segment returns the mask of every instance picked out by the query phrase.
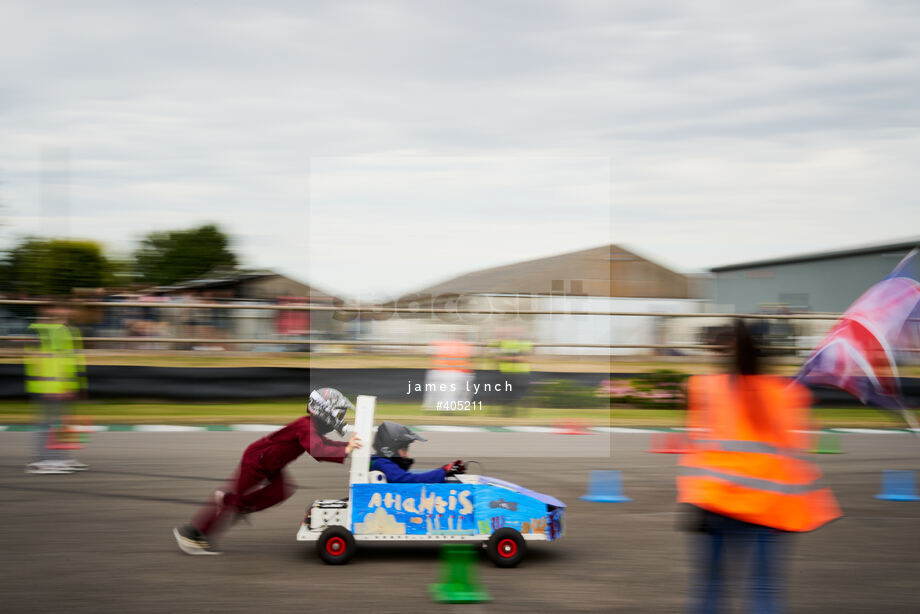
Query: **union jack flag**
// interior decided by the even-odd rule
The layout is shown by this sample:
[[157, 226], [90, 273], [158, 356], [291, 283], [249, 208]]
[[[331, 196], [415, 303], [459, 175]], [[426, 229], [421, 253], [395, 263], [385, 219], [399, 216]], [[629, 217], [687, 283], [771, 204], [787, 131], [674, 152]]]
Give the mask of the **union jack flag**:
[[901, 391], [897, 368], [899, 353], [905, 349], [920, 347], [920, 285], [916, 273], [918, 249], [914, 248], [885, 279], [871, 287], [851, 305], [804, 363], [796, 378], [803, 383], [837, 387], [857, 397], [865, 404], [891, 409], [904, 409], [905, 404]]

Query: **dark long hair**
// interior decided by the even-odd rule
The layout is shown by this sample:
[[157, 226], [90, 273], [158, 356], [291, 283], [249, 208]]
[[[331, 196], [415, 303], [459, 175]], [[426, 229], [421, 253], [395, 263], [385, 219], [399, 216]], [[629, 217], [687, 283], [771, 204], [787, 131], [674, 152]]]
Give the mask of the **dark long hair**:
[[733, 365], [735, 372], [740, 375], [759, 375], [761, 372], [761, 368], [759, 356], [759, 349], [751, 332], [745, 321], [739, 318], [734, 321]]
[[[735, 376], [756, 376], [761, 374], [761, 365], [759, 349], [755, 340], [748, 326], [742, 319], [738, 318], [734, 322], [733, 357], [733, 367]], [[756, 377], [733, 377], [745, 401], [742, 405], [745, 409], [747, 415], [751, 422], [759, 428], [766, 427], [770, 420], [769, 412], [771, 408], [765, 407], [758, 390]]]

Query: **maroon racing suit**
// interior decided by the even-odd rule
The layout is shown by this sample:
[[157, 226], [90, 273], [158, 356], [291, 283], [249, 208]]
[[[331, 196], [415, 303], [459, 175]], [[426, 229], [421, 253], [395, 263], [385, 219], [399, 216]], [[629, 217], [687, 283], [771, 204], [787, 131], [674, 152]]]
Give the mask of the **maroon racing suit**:
[[296, 486], [284, 470], [285, 466], [306, 452], [319, 461], [344, 463], [346, 442], [330, 440], [317, 432], [311, 418], [308, 414], [247, 446], [235, 475], [229, 482], [226, 493], [222, 497], [218, 495], [207, 505], [201, 509], [192, 521], [192, 525], [206, 535], [212, 535], [225, 526], [227, 520], [235, 513], [248, 513], [262, 510], [282, 502], [294, 493]]

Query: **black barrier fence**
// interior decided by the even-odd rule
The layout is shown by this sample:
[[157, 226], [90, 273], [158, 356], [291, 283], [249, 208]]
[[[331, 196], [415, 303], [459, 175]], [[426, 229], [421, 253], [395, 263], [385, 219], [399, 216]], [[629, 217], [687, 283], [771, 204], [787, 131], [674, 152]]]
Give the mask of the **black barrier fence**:
[[[90, 399], [157, 399], [201, 401], [210, 400], [245, 400], [307, 397], [311, 388], [334, 387], [351, 395], [368, 394], [387, 401], [422, 402], [427, 373], [425, 369], [319, 369], [274, 367], [206, 368], [121, 366], [89, 366], [87, 370]], [[0, 399], [26, 398], [23, 366], [14, 364], [0, 365]], [[505, 400], [507, 396], [495, 391], [505, 391], [506, 375], [493, 371], [476, 371], [473, 380], [478, 387], [477, 400], [488, 401]], [[541, 373], [532, 373], [532, 380], [568, 379], [585, 386], [598, 387], [607, 376], [602, 373]], [[417, 383], [423, 387], [421, 391], [414, 388]]]
[[[318, 369], [271, 367], [217, 368], [122, 366], [103, 366], [93, 365], [88, 367], [89, 395], [91, 399], [153, 399], [195, 401], [217, 401], [306, 398], [310, 389], [321, 387], [335, 387], [350, 395], [369, 394], [386, 401], [414, 403], [422, 401], [427, 373], [425, 369]], [[626, 380], [642, 378], [643, 374], [627, 373], [594, 373], [534, 372], [530, 374], [531, 390], [542, 382], [567, 381], [584, 387], [599, 388], [604, 380]], [[485, 402], [507, 401], [507, 375], [494, 371], [475, 371], [473, 381], [480, 387], [473, 398]], [[23, 365], [18, 364], [0, 364], [0, 399], [26, 399]], [[817, 406], [859, 406], [858, 400], [843, 391], [823, 387], [812, 389]], [[901, 380], [902, 390], [909, 399], [920, 399], [920, 378], [906, 378]], [[416, 384], [422, 384], [422, 391], [416, 390]]]

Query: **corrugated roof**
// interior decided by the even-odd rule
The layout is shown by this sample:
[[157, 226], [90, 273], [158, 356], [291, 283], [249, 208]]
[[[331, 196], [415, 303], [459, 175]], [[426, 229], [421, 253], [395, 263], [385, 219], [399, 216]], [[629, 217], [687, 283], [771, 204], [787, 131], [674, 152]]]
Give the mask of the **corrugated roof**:
[[711, 268], [710, 272], [715, 273], [771, 266], [783, 265], [840, 258], [900, 251], [905, 252], [920, 245], [920, 238], [917, 239], [852, 248], [812, 253], [772, 259], [759, 260], [727, 265]]

